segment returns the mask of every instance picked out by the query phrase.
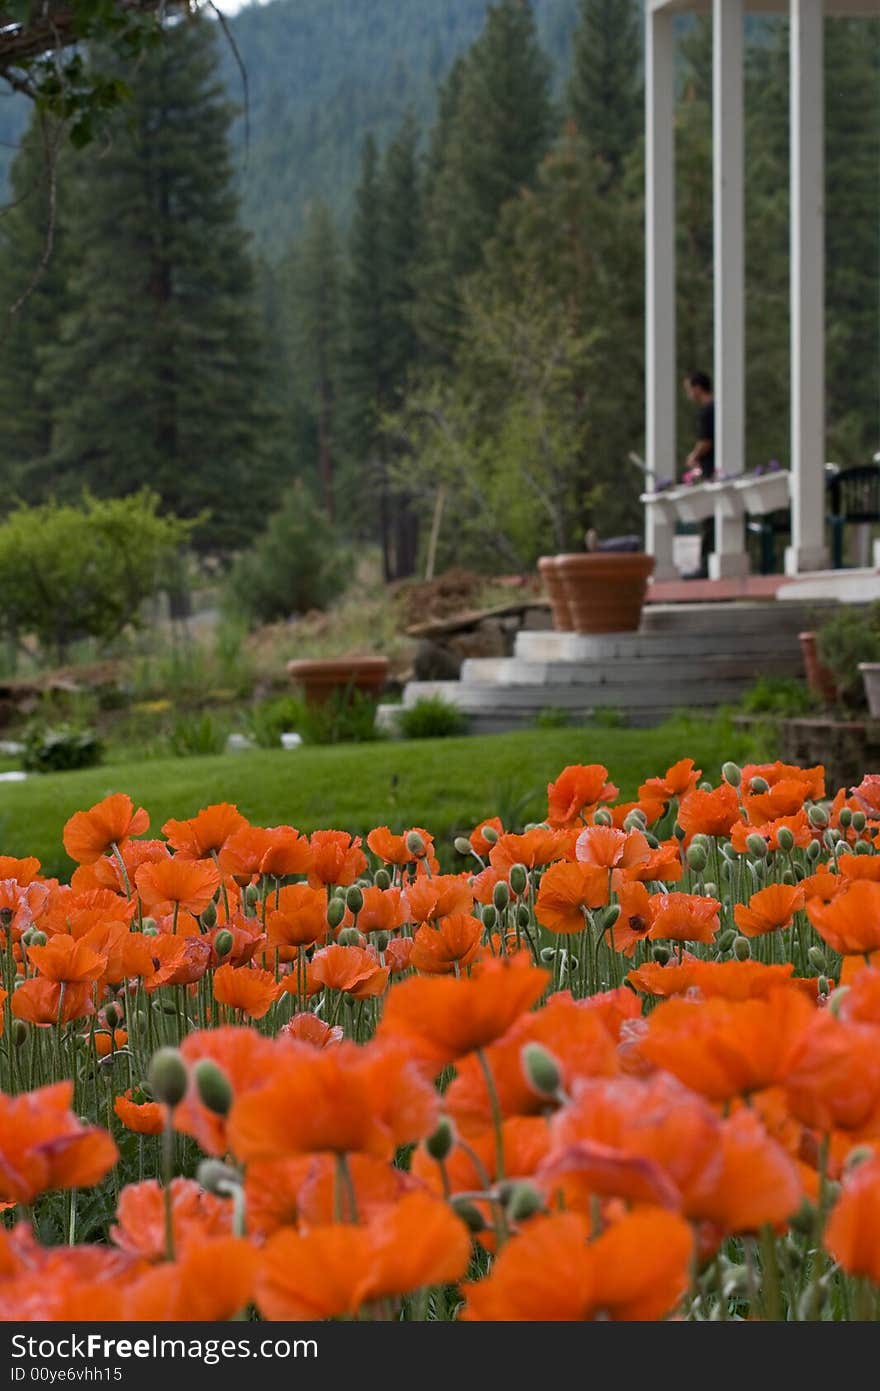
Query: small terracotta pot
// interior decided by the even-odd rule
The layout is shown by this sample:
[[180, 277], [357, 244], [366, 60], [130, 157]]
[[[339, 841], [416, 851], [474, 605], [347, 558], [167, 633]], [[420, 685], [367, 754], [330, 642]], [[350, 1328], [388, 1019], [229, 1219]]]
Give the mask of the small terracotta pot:
[[561, 632], [569, 632], [573, 630], [572, 616], [562, 581], [557, 569], [558, 556], [545, 556], [538, 559], [537, 566], [550, 602], [554, 629]]
[[307, 704], [324, 704], [337, 690], [344, 691], [354, 689], [369, 695], [377, 695], [387, 681], [390, 661], [384, 657], [363, 657], [331, 660], [295, 660], [287, 663], [287, 671], [293, 682], [303, 688]]
[[641, 552], [592, 552], [567, 554], [557, 557], [557, 572], [561, 578], [570, 609], [574, 632], [583, 634], [629, 632], [638, 630], [649, 577], [655, 568], [655, 557]]
[[834, 675], [829, 668], [822, 663], [818, 654], [817, 639], [815, 631], [805, 631], [798, 634], [799, 638], [807, 683], [811, 691], [827, 704], [835, 704], [840, 697]]

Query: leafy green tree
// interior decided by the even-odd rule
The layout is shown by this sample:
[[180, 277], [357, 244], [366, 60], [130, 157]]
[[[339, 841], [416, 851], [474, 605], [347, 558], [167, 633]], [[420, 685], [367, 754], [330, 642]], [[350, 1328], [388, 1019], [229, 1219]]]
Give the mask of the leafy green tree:
[[217, 87], [215, 27], [204, 21], [172, 25], [161, 44], [130, 70], [131, 96], [125, 122], [118, 117], [112, 144], [78, 161], [67, 236], [78, 257], [68, 282], [70, 301], [57, 346], [46, 349], [43, 387], [53, 398], [52, 483], [59, 496], [75, 494], [85, 481], [97, 494], [119, 494], [148, 483], [175, 514], [201, 520], [195, 537], [200, 548], [223, 552], [245, 541], [279, 490], [281, 464], [263, 386], [265, 366], [258, 336], [250, 265], [232, 191], [227, 132], [232, 113]]
[[580, 0], [579, 24], [574, 37], [573, 68], [568, 87], [568, 108], [580, 132], [603, 167], [605, 186], [620, 178], [627, 158], [642, 135], [644, 120], [643, 92], [640, 72], [641, 34], [641, 8], [627, 0]]

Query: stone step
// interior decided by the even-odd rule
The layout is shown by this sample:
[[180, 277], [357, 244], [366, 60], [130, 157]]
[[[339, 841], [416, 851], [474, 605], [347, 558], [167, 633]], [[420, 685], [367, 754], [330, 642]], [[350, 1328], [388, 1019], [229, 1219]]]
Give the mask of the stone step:
[[626, 635], [586, 636], [556, 633], [518, 634], [513, 653], [517, 659], [546, 662], [606, 662], [619, 660], [649, 660], [690, 661], [705, 656], [736, 656], [747, 666], [753, 656], [758, 662], [763, 655], [785, 650], [794, 660], [799, 659], [800, 647], [796, 633], [780, 629], [757, 633], [709, 635], [705, 634], [663, 634], [641, 633]]
[[591, 690], [611, 686], [619, 688], [631, 682], [676, 684], [685, 692], [696, 682], [724, 680], [736, 681], [743, 690], [753, 683], [758, 674], [774, 677], [796, 676], [802, 673], [802, 659], [799, 649], [792, 652], [778, 650], [752, 654], [747, 658], [740, 654], [701, 654], [680, 662], [673, 662], [668, 656], [621, 658], [590, 662], [560, 661], [526, 661], [517, 657], [508, 659], [467, 659], [463, 665], [460, 677], [462, 684], [496, 685], [503, 687], [543, 684], [549, 688], [574, 686]]
[[739, 678], [721, 678], [697, 682], [673, 679], [648, 682], [608, 683], [590, 688], [576, 685], [547, 685], [543, 683], [499, 686], [491, 683], [468, 682], [444, 683], [408, 683], [404, 693], [404, 703], [408, 708], [424, 697], [438, 695], [466, 711], [486, 710], [496, 706], [507, 709], [539, 711], [546, 708], [555, 708], [585, 711], [597, 706], [618, 708], [624, 714], [627, 710], [695, 707], [706, 708], [737, 701], [750, 681]]
[[641, 632], [687, 632], [729, 633], [740, 631], [757, 631], [782, 625], [796, 630], [798, 626], [812, 629], [821, 610], [834, 608], [833, 604], [790, 602], [783, 604], [775, 600], [745, 602], [647, 605], [643, 611]]

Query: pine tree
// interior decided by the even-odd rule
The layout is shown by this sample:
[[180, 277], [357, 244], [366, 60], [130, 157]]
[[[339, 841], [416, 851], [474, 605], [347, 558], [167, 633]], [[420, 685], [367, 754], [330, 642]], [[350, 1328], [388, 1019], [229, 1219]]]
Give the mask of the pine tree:
[[604, 182], [606, 187], [621, 177], [627, 157], [642, 135], [644, 119], [642, 85], [640, 76], [641, 58], [640, 8], [628, 0], [580, 0], [579, 25], [574, 38], [573, 68], [568, 89], [568, 107], [578, 129], [605, 170]]
[[223, 552], [245, 541], [277, 494], [281, 474], [272, 419], [263, 389], [265, 366], [257, 333], [251, 268], [237, 214], [227, 136], [233, 112], [221, 95], [216, 76], [215, 27], [208, 21], [171, 23], [163, 41], [126, 75], [133, 94], [106, 150], [83, 156], [72, 190], [68, 242], [77, 248], [78, 262], [69, 280], [71, 303], [57, 347], [46, 351], [46, 385], [55, 403], [52, 449], [55, 483], [61, 492], [78, 493], [85, 484], [99, 494], [122, 494], [149, 483], [167, 508], [185, 517], [207, 515], [196, 537], [201, 548]]

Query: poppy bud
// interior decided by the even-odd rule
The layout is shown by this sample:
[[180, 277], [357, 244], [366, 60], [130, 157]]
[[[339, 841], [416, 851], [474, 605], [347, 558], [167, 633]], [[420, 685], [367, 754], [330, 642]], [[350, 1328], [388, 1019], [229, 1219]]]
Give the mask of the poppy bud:
[[719, 876], [721, 883], [726, 884], [730, 883], [733, 871], [730, 862], [726, 860], [722, 860], [719, 865]]
[[636, 830], [644, 831], [646, 824], [646, 820], [643, 813], [637, 808], [635, 808], [628, 813], [623, 822], [623, 828], [627, 833]]
[[[20, 941], [26, 948], [32, 944], [33, 936], [36, 930], [32, 925], [21, 933]], [[11, 922], [11, 910], [3, 910], [3, 912], [9, 911], [9, 923], [5, 924], [8, 928]]]
[[733, 952], [736, 959], [742, 962], [749, 960], [751, 956], [751, 948], [748, 938], [737, 935], [733, 944]]
[[675, 821], [673, 827], [673, 835], [682, 843], [686, 838], [687, 833], [677, 820]]
[[186, 1066], [179, 1051], [172, 1047], [161, 1047], [153, 1054], [148, 1071], [148, 1081], [152, 1094], [157, 1101], [162, 1102], [173, 1108], [177, 1106], [186, 1094], [188, 1082], [188, 1076]]
[[418, 831], [412, 830], [407, 833], [405, 840], [406, 847], [410, 854], [415, 858], [423, 858], [426, 853], [426, 845], [424, 840]]
[[793, 886], [797, 880], [794, 873], [791, 869], [786, 869], [782, 875], [782, 883], [788, 886]]
[[242, 1182], [240, 1174], [230, 1166], [216, 1159], [211, 1158], [202, 1161], [198, 1166], [196, 1173], [197, 1182], [204, 1190], [218, 1196], [228, 1196], [231, 1187], [240, 1187]]
[[670, 958], [670, 953], [669, 948], [662, 944], [657, 943], [653, 946], [651, 955], [654, 962], [664, 967], [668, 962]]
[[344, 946], [362, 946], [365, 940], [360, 932], [353, 926], [348, 926], [340, 931], [337, 938], [338, 944]]
[[194, 1066], [194, 1076], [200, 1101], [207, 1109], [220, 1116], [228, 1115], [233, 1099], [233, 1090], [229, 1079], [225, 1072], [210, 1058], [202, 1058]]
[[230, 953], [234, 944], [234, 940], [232, 932], [227, 928], [218, 932], [214, 940], [214, 952], [218, 959], [222, 959]]
[[530, 910], [526, 904], [522, 903], [516, 907], [516, 918], [517, 926], [521, 929], [525, 929], [529, 927], [531, 920]]
[[706, 780], [704, 780], [698, 784], [698, 790], [705, 792], [710, 792], [714, 791], [712, 783]]
[[510, 897], [510, 893], [508, 885], [505, 881], [501, 880], [495, 884], [493, 891], [493, 901], [495, 908], [499, 911], [505, 910], [509, 903]]
[[497, 918], [497, 913], [493, 904], [489, 904], [484, 906], [482, 910], [482, 921], [484, 926], [490, 931], [496, 926]]
[[794, 869], [794, 877], [796, 883], [801, 882], [807, 875], [806, 869], [801, 864], [795, 864]]
[[425, 1147], [431, 1158], [438, 1162], [444, 1161], [448, 1156], [456, 1141], [455, 1127], [451, 1119], [446, 1116], [441, 1116], [438, 1121], [436, 1129], [425, 1141]]
[[557, 1094], [561, 1085], [561, 1073], [558, 1061], [543, 1045], [535, 1042], [524, 1044], [520, 1054], [524, 1073], [528, 1084], [539, 1094], [552, 1097]]
[[511, 1221], [517, 1223], [526, 1220], [541, 1210], [544, 1205], [544, 1200], [538, 1189], [528, 1182], [520, 1182], [511, 1185], [505, 1203], [506, 1212]]
[[757, 795], [769, 792], [769, 784], [766, 779], [759, 775], [755, 775], [750, 781], [749, 788], [750, 794]]
[[731, 950], [738, 934], [734, 928], [728, 928], [720, 934], [716, 940], [716, 944], [719, 952], [723, 953]]
[[104, 1015], [107, 1025], [111, 1029], [115, 1029], [121, 1024], [123, 1017], [122, 1011], [116, 1003], [112, 1001], [105, 1006]]
[[34, 930], [31, 934], [30, 942], [29, 945], [40, 947], [45, 946], [48, 939], [46, 934], [39, 930]]
[[723, 858], [731, 863], [737, 862], [738, 856], [737, 852], [729, 842], [725, 841], [720, 847], [720, 852]]
[[742, 769], [734, 762], [729, 760], [724, 763], [721, 770], [723, 779], [732, 787], [737, 788], [740, 786], [742, 779]]
[[525, 892], [528, 884], [528, 872], [525, 866], [521, 864], [516, 864], [511, 867], [509, 878], [509, 884], [511, 892], [518, 896]]
[[795, 841], [794, 835], [791, 829], [786, 826], [781, 826], [777, 832], [777, 840], [780, 850], [787, 853], [793, 849]]
[[704, 884], [704, 896], [711, 898], [717, 898], [718, 894], [718, 886], [712, 881], [706, 881]]
[[814, 861], [818, 859], [821, 853], [821, 847], [818, 841], [814, 840], [807, 845], [805, 850], [806, 856], [809, 861]]
[[863, 1163], [870, 1161], [876, 1157], [876, 1153], [870, 1145], [859, 1145], [850, 1150], [844, 1161], [844, 1172], [850, 1172]]
[[836, 845], [841, 837], [839, 832], [831, 828], [824, 830], [823, 838], [823, 842], [827, 849], [831, 851], [835, 850]]
[[217, 912], [215, 904], [211, 900], [205, 908], [200, 916], [200, 920], [203, 927], [209, 931], [216, 925], [217, 919]]
[[865, 828], [867, 821], [866, 815], [862, 810], [857, 810], [852, 813], [852, 827], [857, 833], [861, 833]]
[[702, 873], [706, 866], [708, 857], [704, 846], [696, 843], [692, 843], [686, 852], [686, 860], [689, 867], [697, 873]]
[[473, 848], [467, 838], [463, 836], [459, 836], [454, 839], [454, 847], [458, 854], [465, 856], [470, 856], [473, 852]]
[[650, 849], [658, 849], [660, 844], [658, 837], [648, 830], [644, 830], [642, 833]]
[[0, 929], [6, 929], [11, 926], [13, 918], [13, 911], [10, 907], [5, 907], [0, 910]]
[[373, 940], [377, 950], [381, 953], [387, 950], [390, 940], [390, 933], [386, 930], [382, 930], [374, 934]]
[[540, 952], [540, 959], [543, 965], [553, 965], [556, 957], [556, 947], [543, 947]]
[[26, 1041], [28, 1034], [28, 1026], [24, 1020], [14, 1018], [11, 1023], [10, 1028], [10, 1034], [14, 1047], [21, 1047]]
[[749, 853], [758, 859], [764, 860], [768, 853], [768, 847], [764, 837], [756, 832], [752, 832], [746, 838], [746, 843]]
[[363, 907], [363, 891], [356, 885], [352, 885], [347, 891], [345, 898], [346, 907], [355, 915], [359, 914]]
[[810, 823], [817, 828], [825, 828], [828, 824], [828, 815], [824, 808], [817, 804], [809, 806], [808, 815]]
[[383, 867], [376, 871], [373, 882], [376, 887], [383, 891], [389, 889], [391, 885], [391, 877], [387, 869]]
[[853, 846], [853, 853], [857, 855], [868, 855], [873, 854], [873, 847], [871, 843], [862, 839], [858, 839]]
[[598, 923], [600, 932], [604, 933], [610, 931], [615, 925], [620, 915], [620, 904], [610, 904], [605, 907], [598, 916]]
[[480, 1211], [470, 1200], [453, 1196], [451, 1200], [451, 1205], [457, 1216], [464, 1221], [469, 1230], [475, 1234], [484, 1231], [486, 1223]]
[[483, 827], [481, 834], [483, 838], [488, 844], [493, 845], [497, 843], [498, 839], [498, 832], [496, 828], [490, 825], [487, 825]]
[[259, 903], [260, 895], [258, 886], [254, 884], [249, 884], [244, 891], [244, 900], [248, 907], [254, 907]]
[[826, 957], [823, 951], [817, 945], [812, 945], [807, 952], [809, 962], [818, 973], [825, 974], [827, 967]]
[[802, 1235], [812, 1235], [815, 1227], [816, 1213], [816, 1206], [808, 1199], [804, 1198], [796, 1211], [789, 1220], [789, 1224], [792, 1229]]
[[356, 1007], [358, 1002], [355, 999], [350, 993], [344, 993], [342, 999], [343, 1007], [351, 1013]]
[[838, 818], [840, 826], [847, 828], [851, 825], [853, 818], [853, 812], [851, 808], [845, 806], [840, 809]]
[[606, 808], [600, 807], [595, 812], [593, 816], [593, 821], [595, 825], [606, 826], [611, 826], [613, 823], [613, 817], [610, 811]]
[[344, 900], [338, 897], [330, 898], [327, 909], [327, 920], [331, 929], [337, 928], [345, 917], [346, 905]]
[[155, 935], [158, 930], [158, 925], [155, 919], [149, 916], [144, 916], [141, 922], [141, 931], [148, 935]]

